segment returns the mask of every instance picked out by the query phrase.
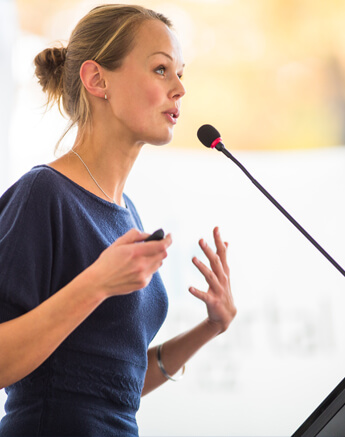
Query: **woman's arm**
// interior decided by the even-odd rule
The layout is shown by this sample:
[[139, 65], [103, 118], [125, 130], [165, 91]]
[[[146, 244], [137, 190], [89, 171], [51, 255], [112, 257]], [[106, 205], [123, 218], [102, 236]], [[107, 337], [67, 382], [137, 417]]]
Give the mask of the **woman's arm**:
[[105, 294], [100, 289], [97, 293], [94, 289], [90, 271], [85, 271], [65, 287], [31, 311], [19, 317], [4, 323], [0, 324], [0, 388], [13, 384], [29, 374], [45, 361], [71, 332], [106, 298]]
[[[209, 341], [219, 334], [217, 326], [209, 322], [209, 320], [205, 320], [194, 328], [164, 343], [161, 352], [161, 360], [167, 373], [172, 376], [203, 346]], [[157, 355], [157, 347], [149, 348], [148, 355], [148, 369], [146, 375], [144, 387], [142, 392], [142, 396], [147, 394], [167, 381], [167, 379], [163, 374], [158, 366]]]
[[[195, 296], [206, 303], [208, 315], [208, 318], [194, 328], [166, 342], [162, 350], [161, 360], [167, 373], [173, 375], [204, 345], [209, 341], [227, 329], [237, 312], [233, 299], [231, 291], [229, 275], [230, 273], [226, 258], [226, 254], [228, 245], [222, 241], [219, 232], [219, 228], [214, 228], [214, 237], [216, 245], [216, 253], [201, 239], [199, 243], [210, 263], [210, 268], [194, 257], [193, 262], [199, 270], [204, 276], [209, 286], [209, 290], [205, 293], [192, 287], [188, 290]], [[167, 381], [158, 366], [156, 354], [157, 348], [151, 348], [148, 352], [148, 368], [142, 394], [143, 396]]]
[[148, 235], [133, 229], [121, 237], [101, 254], [98, 260], [63, 288], [34, 309], [20, 317], [0, 324], [0, 389], [18, 381], [33, 371], [47, 359], [66, 338], [75, 329], [106, 299], [111, 296], [127, 294], [144, 287], [150, 282], [153, 273], [159, 268], [166, 255], [166, 249], [172, 243], [169, 235], [162, 241], [140, 244]]

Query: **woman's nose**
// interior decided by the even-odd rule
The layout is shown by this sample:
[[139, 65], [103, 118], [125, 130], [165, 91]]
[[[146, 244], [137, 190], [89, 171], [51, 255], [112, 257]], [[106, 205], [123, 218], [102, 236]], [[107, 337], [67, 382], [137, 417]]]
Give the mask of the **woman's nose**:
[[177, 79], [177, 83], [173, 89], [172, 90], [171, 94], [172, 98], [179, 99], [183, 97], [186, 93], [185, 87], [183, 85], [180, 78], [178, 76]]

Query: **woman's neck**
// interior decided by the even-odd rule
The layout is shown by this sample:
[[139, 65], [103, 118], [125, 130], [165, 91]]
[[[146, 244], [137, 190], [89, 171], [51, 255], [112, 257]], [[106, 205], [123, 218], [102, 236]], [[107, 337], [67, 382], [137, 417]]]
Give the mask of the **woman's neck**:
[[95, 129], [91, 131], [85, 131], [82, 136], [79, 131], [73, 148], [76, 153], [70, 152], [49, 165], [59, 171], [75, 182], [94, 194], [107, 200], [112, 199], [116, 204], [124, 206], [123, 201], [123, 192], [128, 176], [139, 153], [142, 145], [136, 144], [132, 144], [117, 135], [108, 135]]

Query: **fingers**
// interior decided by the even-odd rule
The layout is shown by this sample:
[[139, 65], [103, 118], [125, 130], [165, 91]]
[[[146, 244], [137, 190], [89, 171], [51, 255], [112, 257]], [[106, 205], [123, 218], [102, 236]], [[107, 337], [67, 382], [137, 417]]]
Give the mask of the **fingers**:
[[[132, 264], [134, 269], [138, 269], [140, 272], [145, 271], [150, 275], [156, 271], [161, 266], [163, 261], [167, 256], [167, 249], [172, 243], [171, 234], [168, 234], [164, 239], [157, 241], [143, 242], [150, 234], [145, 233], [133, 228], [125, 234], [117, 239], [105, 252], [111, 257], [117, 254], [119, 249], [121, 249], [122, 257], [122, 261]], [[111, 258], [108, 261], [111, 262]]]
[[208, 259], [209, 260], [212, 271], [216, 274], [217, 277], [220, 277], [224, 273], [221, 261], [219, 256], [215, 253], [214, 252], [202, 238], [199, 242], [199, 244], [201, 248], [205, 254]]
[[165, 238], [159, 241], [154, 241], [137, 245], [140, 246], [136, 248], [140, 255], [147, 260], [148, 264], [151, 264], [154, 272], [162, 265], [163, 261], [167, 256], [167, 251], [168, 247], [172, 244], [172, 239], [169, 233]]
[[194, 257], [192, 261], [194, 264], [202, 274], [210, 287], [214, 292], [218, 292], [218, 291], [221, 287], [220, 288], [220, 283], [217, 276], [214, 271], [210, 270], [205, 264], [198, 259], [198, 258]]
[[173, 241], [170, 234], [160, 241], [142, 242], [150, 235], [135, 229], [131, 229], [103, 251], [93, 265], [93, 269], [96, 279], [100, 288], [105, 290], [107, 297], [111, 296], [127, 294], [131, 293], [136, 290], [146, 287], [152, 278], [152, 276], [161, 266], [164, 260], [167, 256], [167, 250]]
[[223, 242], [220, 235], [219, 228], [215, 227], [213, 232], [216, 246], [216, 254], [208, 245], [202, 238], [199, 242], [201, 248], [207, 257], [210, 263], [210, 267], [221, 283], [226, 283], [229, 279], [229, 268], [227, 262], [227, 248], [228, 244]]
[[193, 287], [189, 287], [189, 291], [192, 295], [205, 303], [207, 308], [209, 322], [217, 328], [217, 332], [220, 333], [225, 331], [235, 316], [237, 311], [233, 301], [230, 284], [229, 269], [226, 259], [226, 255], [228, 244], [221, 239], [218, 227], [216, 227], [213, 233], [216, 246], [216, 253], [209, 247], [204, 240], [200, 240], [199, 244], [208, 259], [210, 263], [210, 268], [203, 263], [198, 258], [194, 257], [192, 261], [204, 277], [209, 286], [208, 292], [204, 292]]
[[146, 242], [142, 244], [137, 245], [136, 249], [138, 253], [144, 256], [153, 256], [159, 253], [165, 253], [165, 257], [167, 253], [166, 252], [169, 247], [172, 243], [172, 239], [171, 234], [168, 234], [164, 239], [157, 241], [152, 241]]
[[[201, 248], [210, 262], [210, 268], [208, 267], [196, 257], [191, 260], [204, 277], [211, 290], [217, 294], [221, 292], [222, 288], [229, 286], [229, 269], [226, 258], [228, 243], [224, 243], [221, 238], [218, 226], [214, 230], [214, 237], [216, 245], [216, 253], [210, 248], [206, 242], [202, 239], [199, 242]], [[197, 291], [192, 287], [195, 292], [189, 291], [200, 299], [206, 301], [202, 298], [208, 295], [197, 290]]]
[[207, 303], [208, 297], [207, 293], [201, 291], [193, 287], [190, 287], [189, 290], [190, 293], [197, 298], [205, 303]]
[[[137, 246], [138, 252], [146, 256], [150, 256], [155, 254], [158, 252], [166, 250], [172, 243], [171, 234], [168, 234], [164, 239], [157, 241], [151, 241], [146, 243], [142, 245]], [[147, 238], [150, 234], [142, 232], [134, 228], [129, 231], [117, 239], [113, 244], [117, 246], [137, 243], [142, 242]]]
[[228, 244], [227, 242], [223, 242], [221, 238], [219, 228], [215, 227], [213, 231], [214, 238], [216, 246], [217, 251], [216, 252], [219, 257], [223, 267], [224, 272], [229, 276], [230, 271], [227, 262], [227, 254]]

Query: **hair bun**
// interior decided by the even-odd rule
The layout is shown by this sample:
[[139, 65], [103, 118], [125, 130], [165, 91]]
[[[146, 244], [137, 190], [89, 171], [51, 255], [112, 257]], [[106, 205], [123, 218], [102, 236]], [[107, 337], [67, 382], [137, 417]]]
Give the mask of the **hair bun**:
[[66, 59], [67, 51], [66, 47], [56, 47], [50, 48], [44, 50], [37, 55], [34, 60], [35, 67], [35, 73], [41, 86], [42, 86], [43, 91], [48, 93], [48, 100], [57, 101], [60, 99], [62, 92], [62, 85], [63, 67]]

